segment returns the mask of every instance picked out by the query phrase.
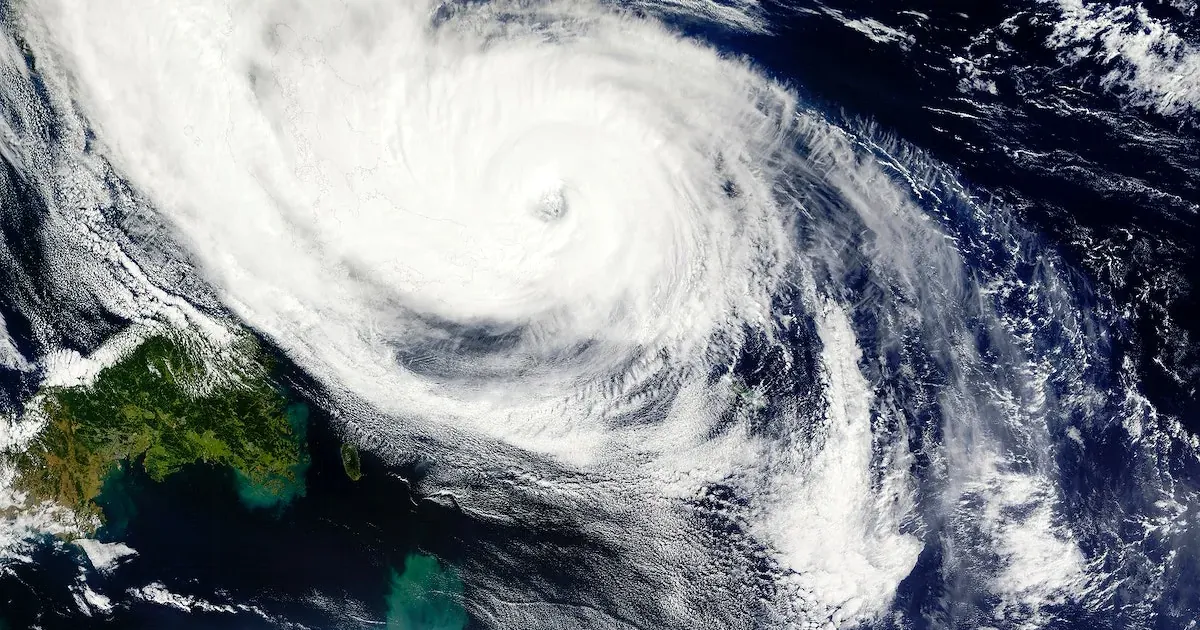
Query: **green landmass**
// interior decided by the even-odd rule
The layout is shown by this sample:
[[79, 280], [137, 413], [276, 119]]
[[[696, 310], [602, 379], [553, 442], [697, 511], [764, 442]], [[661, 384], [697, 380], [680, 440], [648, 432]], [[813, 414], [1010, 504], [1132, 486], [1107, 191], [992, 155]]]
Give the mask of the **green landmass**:
[[287, 474], [269, 474], [265, 477], [254, 477], [243, 473], [240, 469], [234, 468], [236, 485], [239, 496], [245, 504], [253, 508], [266, 508], [275, 507], [289, 503], [295, 498], [306, 495], [305, 477], [310, 461], [302, 447], [306, 442], [308, 415], [308, 406], [302, 403], [292, 403], [285, 410], [294, 440], [300, 448], [299, 456], [294, 465], [290, 466]]
[[341, 459], [347, 476], [353, 481], [357, 481], [361, 479], [362, 475], [360, 455], [356, 447], [350, 444], [342, 444], [341, 449]]
[[95, 501], [107, 476], [123, 463], [138, 463], [153, 480], [160, 481], [188, 465], [201, 463], [231, 467], [237, 473], [239, 484], [271, 496], [287, 498], [303, 492], [303, 471], [308, 462], [303, 439], [306, 409], [292, 404], [270, 380], [271, 361], [252, 340], [239, 345], [236, 364], [214, 370], [202, 363], [202, 347], [179, 338], [157, 336], [148, 339], [119, 361], [101, 371], [91, 386], [47, 388], [41, 392], [41, 410], [48, 420], [45, 429], [25, 451], [7, 454], [17, 466], [16, 486], [36, 501], [51, 500], [84, 515], [103, 517]]
[[765, 407], [766, 403], [765, 397], [761, 392], [745, 383], [741, 378], [734, 377], [731, 385], [731, 389], [737, 402], [744, 406], [749, 410], [756, 411]]
[[391, 589], [388, 597], [387, 630], [460, 630], [466, 626], [468, 620], [466, 612], [462, 605], [463, 584], [451, 568], [444, 568], [435, 557], [411, 553], [406, 559], [402, 573], [397, 574], [393, 569], [391, 579]]

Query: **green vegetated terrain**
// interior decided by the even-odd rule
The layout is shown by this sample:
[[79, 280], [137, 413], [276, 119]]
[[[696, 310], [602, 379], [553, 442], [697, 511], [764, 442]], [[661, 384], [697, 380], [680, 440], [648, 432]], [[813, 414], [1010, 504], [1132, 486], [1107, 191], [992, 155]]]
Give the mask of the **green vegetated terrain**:
[[386, 626], [390, 630], [460, 630], [466, 626], [468, 618], [462, 603], [463, 583], [451, 568], [442, 566], [436, 557], [411, 553], [406, 559], [402, 573], [392, 572]]
[[342, 444], [340, 451], [342, 463], [347, 476], [353, 481], [358, 481], [362, 478], [361, 460], [357, 448], [350, 444]]
[[292, 404], [270, 378], [273, 363], [257, 344], [247, 338], [239, 344], [230, 365], [213, 371], [203, 363], [200, 345], [177, 338], [157, 335], [146, 340], [118, 362], [102, 370], [91, 386], [48, 388], [42, 391], [41, 405], [48, 422], [39, 437], [23, 452], [7, 454], [17, 464], [17, 486], [35, 500], [52, 500], [82, 515], [102, 516], [94, 500], [100, 493], [106, 477], [122, 463], [139, 463], [151, 479], [159, 481], [189, 465], [200, 463], [231, 467], [236, 473], [240, 492], [250, 505], [260, 506], [286, 500], [303, 493], [303, 474], [308, 461], [304, 437], [308, 409], [301, 404]]

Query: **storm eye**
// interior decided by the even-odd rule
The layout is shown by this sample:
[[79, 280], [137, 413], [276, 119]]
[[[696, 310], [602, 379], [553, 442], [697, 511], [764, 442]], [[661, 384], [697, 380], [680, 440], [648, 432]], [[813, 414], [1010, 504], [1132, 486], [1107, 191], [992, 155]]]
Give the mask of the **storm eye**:
[[555, 182], [542, 190], [536, 197], [532, 208], [535, 216], [541, 220], [547, 222], [555, 221], [561, 218], [567, 210], [567, 202], [564, 183], [560, 182]]
[[734, 181], [727, 179], [722, 183], [721, 188], [726, 197], [731, 199], [735, 199], [739, 197], [741, 193], [737, 185]]

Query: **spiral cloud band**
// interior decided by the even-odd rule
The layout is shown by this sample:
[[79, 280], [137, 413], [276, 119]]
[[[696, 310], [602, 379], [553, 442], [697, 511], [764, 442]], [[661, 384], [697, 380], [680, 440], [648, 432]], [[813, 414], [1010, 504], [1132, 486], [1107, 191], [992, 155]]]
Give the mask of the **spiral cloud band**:
[[[1069, 534], [1049, 525], [1054, 499], [1045, 481], [1053, 464], [1037, 460], [1045, 427], [1004, 433], [1051, 403], [1028, 392], [1034, 372], [1010, 375], [1011, 392], [984, 391], [969, 380], [981, 361], [964, 320], [1004, 328], [993, 312], [975, 312], [959, 254], [909, 195], [941, 175], [904, 167], [879, 144], [838, 129], [748, 63], [681, 36], [644, 13], [673, 12], [754, 30], [754, 14], [728, 5], [659, 2], [624, 10], [583, 0], [536, 2], [253, 2], [117, 0], [105, 3], [30, 0], [24, 26], [51, 91], [68, 95], [107, 161], [145, 198], [230, 312], [272, 340], [340, 399], [360, 401], [373, 412], [356, 421], [374, 438], [420, 434], [447, 458], [490, 452], [527, 455], [519, 485], [546, 502], [602, 505], [634, 525], [622, 537], [645, 536], [646, 565], [708, 554], [703, 574], [739, 583], [734, 598], [757, 603], [723, 621], [688, 607], [709, 595], [685, 592], [712, 581], [662, 576], [661, 617], [684, 627], [758, 627], [772, 620], [802, 625], [862, 621], [881, 615], [922, 551], [907, 422], [919, 413], [902, 405], [938, 400], [970, 430], [946, 434], [935, 457], [947, 488], [983, 496], [988, 510], [960, 517], [1001, 550], [988, 586], [1029, 617], [1083, 579], [1082, 559]], [[886, 352], [946, 367], [942, 394], [881, 395]], [[851, 298], [883, 303], [874, 338], [860, 342]], [[504, 503], [454, 487], [463, 510], [496, 516]], [[618, 493], [631, 493], [663, 513], [620, 509]], [[1015, 342], [1002, 347], [1011, 365], [1035, 365]], [[564, 485], [537, 473], [542, 465], [579, 475]], [[910, 370], [893, 377], [919, 391], [927, 382]], [[866, 267], [866, 283], [847, 270], [852, 260]], [[1021, 580], [1022, 569], [1040, 561], [1039, 577]], [[948, 184], [936, 195], [957, 199], [966, 194]]]
[[[154, 196], [242, 316], [362, 388], [369, 400], [396, 411], [433, 411], [507, 438], [589, 431], [573, 424], [585, 416], [600, 423], [636, 403], [637, 391], [705, 351], [719, 331], [736, 331], [740, 320], [762, 318], [777, 282], [787, 240], [775, 187], [789, 122], [789, 97], [745, 68], [645, 23], [570, 6], [552, 7], [529, 26], [473, 11], [430, 29], [431, 6], [357, 2], [334, 8], [284, 3], [228, 15], [206, 6], [63, 10], [53, 30], [86, 84], [88, 111], [125, 172]], [[115, 24], [135, 13], [149, 51], [129, 46]], [[579, 386], [597, 389], [580, 399]]]

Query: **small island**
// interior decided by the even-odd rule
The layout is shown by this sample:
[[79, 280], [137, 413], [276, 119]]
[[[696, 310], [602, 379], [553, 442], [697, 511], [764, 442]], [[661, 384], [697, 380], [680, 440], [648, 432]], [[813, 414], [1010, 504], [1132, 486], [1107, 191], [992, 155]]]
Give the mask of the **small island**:
[[352, 445], [344, 442], [341, 447], [341, 458], [346, 475], [353, 481], [357, 481], [361, 479], [362, 475], [360, 455], [357, 449]]
[[101, 370], [91, 386], [45, 388], [35, 400], [47, 422], [41, 433], [25, 450], [4, 454], [17, 470], [15, 485], [33, 502], [51, 501], [75, 511], [81, 522], [101, 522], [103, 517], [95, 501], [108, 475], [124, 464], [138, 464], [152, 480], [159, 481], [189, 465], [200, 463], [228, 467], [236, 472], [238, 482], [260, 496], [265, 494], [285, 499], [303, 493], [303, 473], [308, 461], [304, 438], [307, 409], [290, 403], [280, 388], [271, 382], [272, 361], [252, 339], [242, 339], [232, 356], [216, 360], [201, 341], [162, 335], [147, 339], [113, 365]]

